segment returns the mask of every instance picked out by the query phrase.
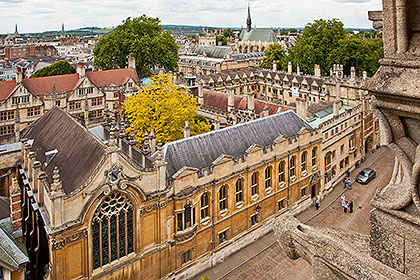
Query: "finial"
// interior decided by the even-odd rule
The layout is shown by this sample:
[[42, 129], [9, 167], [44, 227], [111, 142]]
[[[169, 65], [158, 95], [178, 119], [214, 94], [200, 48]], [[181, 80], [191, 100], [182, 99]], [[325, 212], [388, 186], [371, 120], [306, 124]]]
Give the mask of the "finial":
[[57, 166], [55, 166], [53, 172], [53, 183], [55, 184], [59, 184], [60, 180], [59, 170]]

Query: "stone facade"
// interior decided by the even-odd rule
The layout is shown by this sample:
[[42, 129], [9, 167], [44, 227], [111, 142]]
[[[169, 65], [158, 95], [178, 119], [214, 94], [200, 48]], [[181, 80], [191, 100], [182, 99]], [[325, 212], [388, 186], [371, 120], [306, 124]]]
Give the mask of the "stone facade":
[[418, 88], [420, 71], [419, 58], [419, 26], [418, 17], [419, 5], [418, 1], [383, 1], [383, 11], [370, 12], [369, 16], [375, 28], [382, 28], [384, 41], [384, 58], [380, 62], [380, 67], [368, 84], [369, 93], [373, 96], [372, 101], [373, 110], [379, 119], [381, 134], [381, 142], [392, 150], [396, 157], [393, 175], [388, 185], [376, 193], [371, 203], [374, 208], [370, 215], [370, 236], [359, 235], [349, 232], [313, 228], [301, 224], [296, 220], [285, 219], [277, 222], [275, 229], [280, 241], [290, 257], [294, 258], [303, 257], [313, 265], [313, 279], [418, 279], [420, 275], [419, 248], [420, 223], [419, 218], [419, 166], [420, 159], [419, 148], [420, 140], [418, 129], [420, 122], [419, 106], [420, 107]]

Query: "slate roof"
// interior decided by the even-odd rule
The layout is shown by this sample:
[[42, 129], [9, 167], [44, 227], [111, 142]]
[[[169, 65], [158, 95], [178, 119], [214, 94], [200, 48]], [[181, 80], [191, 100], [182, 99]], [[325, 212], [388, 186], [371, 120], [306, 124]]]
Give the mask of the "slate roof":
[[11, 271], [15, 271], [19, 269], [19, 266], [28, 262], [29, 262], [28, 254], [24, 244], [17, 240], [6, 230], [2, 227], [0, 227], [0, 266], [4, 267]]
[[242, 29], [239, 36], [240, 41], [252, 41], [271, 42], [278, 42], [278, 39], [272, 29], [266, 28], [268, 29], [260, 28], [253, 28], [255, 29], [251, 29], [249, 32], [245, 29]]
[[[58, 167], [61, 180], [64, 192], [68, 194], [75, 190], [84, 184], [87, 180], [106, 153], [105, 146], [98, 141], [95, 136], [77, 122], [67, 113], [56, 107], [55, 107], [42, 116], [30, 126], [23, 138], [34, 139], [32, 148], [36, 155], [37, 160], [41, 161], [43, 170], [48, 174], [47, 179], [51, 185], [54, 166]], [[46, 167], [44, 164], [47, 158], [44, 153], [55, 149], [59, 150]]]
[[0, 220], [10, 217], [10, 199], [7, 197], [0, 196]]
[[207, 57], [218, 58], [224, 58], [227, 56], [229, 49], [229, 47], [225, 46], [205, 46], [199, 45], [201, 46], [196, 46], [192, 52], [197, 54], [199, 55], [203, 55], [204, 53], [204, 49], [205, 49]]
[[274, 140], [281, 135], [288, 137], [296, 136], [302, 128], [313, 129], [308, 123], [292, 111], [288, 111], [282, 113], [240, 124], [203, 134], [183, 139], [165, 144], [163, 148], [164, 156], [167, 163], [166, 171], [168, 179], [184, 167], [191, 167], [201, 169], [212, 166], [212, 162], [224, 154], [235, 157], [243, 155], [248, 148], [254, 144], [265, 146], [273, 144]]

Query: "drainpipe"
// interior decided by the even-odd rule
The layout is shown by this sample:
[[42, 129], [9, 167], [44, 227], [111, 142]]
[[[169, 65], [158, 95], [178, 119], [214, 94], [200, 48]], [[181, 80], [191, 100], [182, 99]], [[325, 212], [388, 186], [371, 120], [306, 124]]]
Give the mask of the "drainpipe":
[[290, 185], [290, 152], [288, 155], [287, 172], [288, 177], [287, 192], [287, 197], [288, 209], [290, 209], [290, 189], [289, 191]]
[[[215, 209], [214, 205], [215, 191], [215, 183], [213, 180], [212, 185], [212, 205], [212, 234], [212, 256], [213, 258], [215, 247], [215, 225], [214, 218], [215, 214], [214, 209]], [[213, 259], [212, 257], [212, 262], [211, 266], [213, 266]]]

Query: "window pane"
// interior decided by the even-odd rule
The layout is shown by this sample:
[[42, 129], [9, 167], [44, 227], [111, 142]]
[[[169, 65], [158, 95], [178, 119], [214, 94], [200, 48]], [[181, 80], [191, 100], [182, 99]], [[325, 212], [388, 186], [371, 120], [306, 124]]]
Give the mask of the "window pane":
[[101, 228], [102, 244], [102, 266], [108, 263], [109, 263], [109, 253], [108, 248], [109, 250], [108, 235], [108, 219], [104, 219], [101, 224]]
[[127, 212], [127, 254], [133, 252], [133, 210], [131, 209], [130, 208]]
[[97, 221], [93, 223], [92, 230], [92, 236], [93, 256], [93, 269], [99, 268], [101, 264], [100, 261], [100, 226], [98, 221]]
[[110, 237], [111, 255], [111, 261], [113, 261], [117, 259], [118, 257], [118, 252], [117, 233], [117, 219], [116, 215], [113, 215], [110, 220]]
[[126, 237], [125, 232], [126, 234], [125, 225], [125, 213], [123, 212], [122, 211], [119, 215], [119, 257], [125, 256], [126, 254]]

